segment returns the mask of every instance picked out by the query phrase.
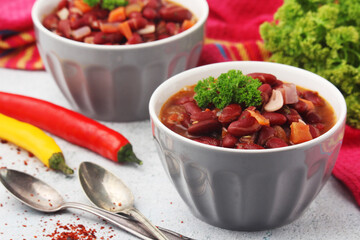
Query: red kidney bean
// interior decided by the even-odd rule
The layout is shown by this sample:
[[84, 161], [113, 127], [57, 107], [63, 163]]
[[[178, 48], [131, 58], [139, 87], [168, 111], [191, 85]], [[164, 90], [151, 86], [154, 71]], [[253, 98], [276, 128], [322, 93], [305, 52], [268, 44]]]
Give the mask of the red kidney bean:
[[134, 31], [138, 30], [139, 29], [144, 28], [147, 24], [147, 20], [145, 18], [141, 17], [139, 18], [131, 18], [128, 20], [127, 20], [131, 29]]
[[145, 17], [139, 12], [134, 12], [136, 11], [132, 12], [129, 14], [129, 18], [134, 18]]
[[160, 21], [156, 26], [156, 32], [158, 35], [167, 34], [166, 26], [166, 22], [164, 21]]
[[78, 18], [76, 19], [72, 19], [74, 20], [70, 21], [70, 26], [72, 29], [76, 29], [86, 25], [85, 20], [84, 22], [83, 18]]
[[266, 126], [263, 126], [260, 131], [259, 134], [257, 142], [260, 145], [266, 145], [264, 144], [268, 141], [267, 140], [275, 136], [275, 132], [274, 128]]
[[187, 102], [191, 102], [194, 101], [193, 97], [191, 96], [184, 96], [186, 97], [182, 97], [178, 99], [175, 101], [175, 105], [181, 105]]
[[186, 111], [191, 115], [195, 113], [200, 112], [202, 111], [200, 107], [197, 106], [195, 102], [191, 101], [193, 102], [187, 102], [182, 105], [184, 106]]
[[275, 131], [275, 137], [277, 137], [285, 141], [286, 142], [288, 142], [288, 137], [284, 129], [280, 126], [276, 125], [277, 126], [273, 126], [273, 128]]
[[155, 41], [156, 39], [156, 37], [155, 33], [150, 33], [148, 34], [142, 34], [142, 35], [144, 42], [148, 42]]
[[71, 31], [70, 22], [69, 20], [60, 20], [58, 26], [58, 31], [65, 36], [65, 37], [70, 38], [71, 35]]
[[266, 93], [267, 95], [271, 96], [272, 92], [272, 88], [270, 84], [264, 83], [266, 84], [262, 84], [258, 89], [259, 90], [262, 92]]
[[201, 136], [203, 137], [196, 138], [192, 138], [192, 140], [202, 143], [215, 146], [220, 146], [220, 140], [219, 140], [215, 138], [206, 136]]
[[109, 11], [104, 9], [96, 9], [92, 10], [97, 18], [100, 19], [106, 19], [108, 17]]
[[270, 125], [282, 125], [286, 123], [287, 119], [283, 114], [274, 112], [263, 112], [262, 115], [267, 119], [269, 119], [270, 123]]
[[250, 116], [248, 117], [243, 117], [245, 118], [240, 117], [239, 120], [232, 122], [227, 129], [229, 133], [235, 136], [239, 137], [257, 132], [261, 127], [261, 126], [257, 121], [256, 119]]
[[205, 120], [191, 125], [188, 129], [188, 133], [192, 135], [201, 135], [217, 131], [221, 130], [222, 127], [220, 122], [215, 119], [211, 119], [209, 120]]
[[302, 101], [298, 101], [297, 103], [291, 105], [298, 113], [302, 114], [306, 112], [307, 110], [308, 112], [308, 107], [306, 103]]
[[158, 37], [159, 41], [160, 39], [164, 39], [170, 37], [170, 35], [168, 34], [162, 34], [158, 35]]
[[147, 4], [144, 6], [147, 7], [157, 9], [161, 7], [162, 5], [161, 1], [157, 0], [149, 0]]
[[261, 96], [263, 101], [263, 105], [264, 104], [268, 102], [272, 93], [272, 89], [270, 85], [268, 84], [262, 84], [258, 89], [260, 92], [261, 90]]
[[228, 133], [227, 133], [222, 140], [222, 146], [228, 148], [234, 148], [237, 142], [238, 142], [238, 138], [237, 138], [234, 136]]
[[305, 118], [307, 122], [308, 123], [312, 124], [316, 123], [320, 123], [321, 122], [321, 118], [316, 112], [312, 111], [311, 111], [307, 113], [305, 117]]
[[159, 16], [158, 11], [156, 9], [149, 7], [145, 7], [142, 12], [143, 17], [150, 20], [154, 20], [158, 18]]
[[305, 91], [303, 94], [303, 98], [304, 98], [310, 101], [316, 106], [323, 106], [325, 104], [323, 99], [319, 96], [317, 92], [309, 91]]
[[261, 146], [254, 143], [238, 143], [237, 145], [236, 143], [236, 148], [239, 149], [263, 149], [265, 148]]
[[282, 109], [281, 113], [285, 115], [286, 118], [288, 123], [291, 124], [293, 122], [298, 122], [301, 118], [301, 117], [297, 111], [295, 109], [291, 108], [284, 108], [286, 109]]
[[183, 119], [180, 121], [181, 125], [187, 129], [188, 128], [191, 126], [191, 122], [190, 115], [185, 113], [183, 115]]
[[223, 109], [218, 118], [219, 121], [223, 124], [228, 124], [233, 121], [237, 119], [241, 114], [242, 110], [241, 106], [238, 104], [230, 104]]
[[268, 148], [276, 148], [288, 146], [288, 144], [282, 139], [275, 137], [273, 137], [269, 139], [268, 140], [265, 145]]
[[272, 86], [274, 89], [281, 88], [283, 84], [284, 83], [280, 80], [276, 80], [273, 84]]
[[133, 33], [131, 38], [128, 40], [126, 44], [134, 44], [143, 43], [143, 39], [141, 37], [138, 33]]
[[166, 22], [166, 27], [167, 33], [169, 33], [171, 35], [175, 35], [179, 33], [180, 32], [180, 28], [179, 24], [177, 24], [173, 22], [168, 22], [167, 24]]
[[56, 30], [58, 28], [59, 20], [57, 16], [55, 15], [57, 14], [51, 14], [47, 15], [44, 19], [43, 22], [44, 27], [50, 30]]
[[166, 6], [168, 7], [164, 7], [160, 8], [159, 13], [162, 19], [166, 21], [175, 22], [182, 22], [185, 20], [190, 20], [192, 16], [191, 12], [185, 8], [184, 8], [180, 6]]
[[67, 8], [68, 6], [68, 0], [61, 0], [58, 4], [57, 9], [60, 10], [64, 8], [64, 7]]
[[309, 129], [312, 136], [312, 138], [316, 138], [316, 137], [320, 136], [320, 133], [319, 129], [318, 129], [312, 125], [309, 125]]
[[124, 38], [122, 34], [120, 33], [109, 33], [97, 32], [94, 36], [94, 43], [97, 44], [115, 43], [119, 43]]
[[191, 115], [191, 120], [194, 121], [202, 121], [212, 119], [216, 119], [216, 114], [215, 116], [214, 112], [210, 111], [200, 111], [202, 112], [197, 112]]
[[277, 80], [277, 79], [274, 75], [270, 74], [262, 73], [249, 73], [251, 74], [247, 74], [247, 76], [251, 76], [252, 78], [257, 79], [263, 83], [264, 84], [268, 84], [273, 85]]
[[318, 128], [321, 133], [324, 129], [325, 127], [325, 125], [323, 123], [317, 123], [312, 125], [317, 128], [317, 130]]
[[98, 20], [99, 19], [101, 19], [101, 17], [98, 17], [103, 15], [103, 11], [97, 11], [93, 10], [86, 13], [82, 16], [80, 17], [76, 15], [75, 15], [71, 18], [70, 25], [72, 29], [76, 29], [84, 26], [88, 26], [92, 27], [92, 23]]

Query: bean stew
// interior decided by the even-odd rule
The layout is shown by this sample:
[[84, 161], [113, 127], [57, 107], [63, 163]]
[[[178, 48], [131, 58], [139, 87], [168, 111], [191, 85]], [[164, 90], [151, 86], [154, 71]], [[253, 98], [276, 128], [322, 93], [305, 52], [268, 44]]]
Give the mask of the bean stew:
[[[196, 22], [195, 16], [186, 8], [170, 1], [160, 0], [84, 0], [61, 0], [55, 10], [44, 18], [42, 22], [44, 27], [58, 35], [70, 39], [91, 44], [114, 45], [123, 45], [144, 43], [167, 38], [182, 32], [192, 27]], [[109, 2], [116, 4], [112, 2], [119, 2], [120, 6], [114, 5], [105, 5]]]
[[[243, 93], [238, 93], [231, 99], [239, 99], [238, 95], [250, 93], [254, 95], [258, 94], [260, 100], [246, 103], [249, 96], [242, 102], [230, 101], [222, 108], [218, 108], [220, 99], [225, 99], [229, 94], [222, 94], [220, 89], [226, 89], [228, 83], [224, 86], [219, 84], [220, 88], [213, 90], [214, 86], [219, 82], [220, 77], [216, 79], [212, 78], [205, 80], [200, 84], [208, 83], [202, 93], [199, 89], [199, 84], [185, 87], [168, 99], [161, 109], [159, 119], [171, 130], [187, 138], [206, 144], [228, 148], [247, 149], [260, 149], [277, 148], [297, 144], [311, 140], [325, 133], [335, 124], [336, 118], [333, 110], [329, 103], [316, 92], [279, 80], [273, 75], [266, 73], [253, 73], [241, 76], [248, 83], [254, 84], [252, 89], [242, 90]], [[211, 95], [208, 91], [214, 91], [214, 102], [203, 102], [204, 98]], [[229, 79], [231, 75], [225, 75], [225, 79]], [[240, 87], [237, 83], [236, 90]]]

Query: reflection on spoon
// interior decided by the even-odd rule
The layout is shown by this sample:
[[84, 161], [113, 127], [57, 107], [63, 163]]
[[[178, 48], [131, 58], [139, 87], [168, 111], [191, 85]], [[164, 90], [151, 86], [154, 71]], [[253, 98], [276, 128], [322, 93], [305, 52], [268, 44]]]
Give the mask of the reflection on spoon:
[[115, 211], [124, 213], [134, 218], [144, 225], [151, 234], [158, 239], [164, 240], [168, 238], [165, 235], [134, 207], [134, 198], [132, 193], [128, 187], [118, 178], [110, 172], [103, 168], [91, 162], [81, 162], [79, 169], [79, 176], [81, 184], [87, 196], [97, 205], [109, 211]]

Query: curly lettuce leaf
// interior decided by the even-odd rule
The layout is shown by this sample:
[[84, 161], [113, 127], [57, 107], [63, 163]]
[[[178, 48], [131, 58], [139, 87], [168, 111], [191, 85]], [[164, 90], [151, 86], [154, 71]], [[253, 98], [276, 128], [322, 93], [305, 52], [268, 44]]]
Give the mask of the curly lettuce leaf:
[[322, 76], [332, 82], [343, 94], [347, 103], [348, 112], [347, 119], [347, 123], [353, 127], [360, 128], [360, 48], [359, 40], [360, 30], [360, 0], [342, 0], [338, 1], [328, 0], [285, 0], [283, 6], [281, 6], [275, 14], [273, 22], [265, 22], [260, 27], [260, 33], [264, 41], [266, 49], [272, 52], [271, 61], [287, 64], [306, 69]]

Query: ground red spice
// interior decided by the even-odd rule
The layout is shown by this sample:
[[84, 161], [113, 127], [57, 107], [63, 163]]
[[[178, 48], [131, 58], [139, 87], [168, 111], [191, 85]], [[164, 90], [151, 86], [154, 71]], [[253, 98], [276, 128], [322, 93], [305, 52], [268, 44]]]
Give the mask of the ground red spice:
[[62, 225], [59, 220], [57, 223], [57, 229], [55, 229], [53, 233], [44, 236], [49, 237], [53, 240], [96, 240], [97, 238], [95, 234], [97, 230], [93, 229], [87, 229], [81, 224], [72, 224]]

